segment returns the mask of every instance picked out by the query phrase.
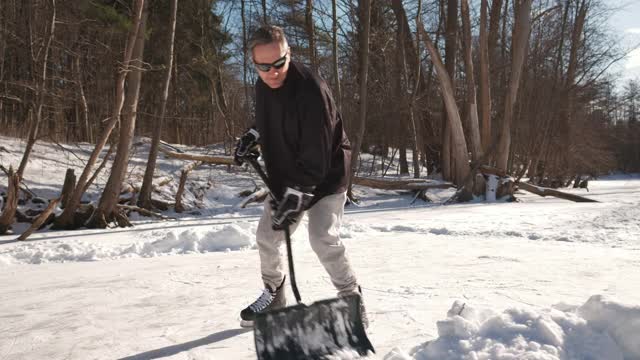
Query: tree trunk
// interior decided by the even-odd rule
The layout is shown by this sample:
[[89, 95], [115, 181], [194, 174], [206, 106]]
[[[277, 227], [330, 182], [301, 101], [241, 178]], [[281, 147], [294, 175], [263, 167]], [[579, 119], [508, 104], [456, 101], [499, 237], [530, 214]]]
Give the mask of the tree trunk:
[[[500, 34], [500, 21], [502, 18], [504, 19], [503, 23], [507, 23], [508, 18], [506, 14], [502, 17], [502, 10], [503, 0], [493, 0], [492, 2], [489, 21], [489, 30], [487, 43], [489, 62], [490, 66], [497, 67], [498, 63], [498, 58], [497, 47], [498, 41]], [[489, 74], [490, 78], [493, 78], [492, 74]]]
[[75, 76], [78, 89], [78, 94], [80, 98], [80, 103], [82, 110], [82, 119], [84, 130], [85, 130], [84, 135], [86, 141], [93, 144], [93, 133], [89, 121], [89, 110], [87, 100], [85, 94], [80, 65], [80, 54], [74, 59], [76, 72]]
[[8, 181], [7, 195], [7, 199], [5, 205], [0, 214], [0, 235], [4, 235], [9, 229], [13, 223], [16, 211], [18, 206], [19, 190], [20, 179], [19, 175], [14, 173], [11, 167], [7, 175]]
[[491, 108], [490, 71], [488, 44], [487, 24], [488, 0], [481, 0], [480, 30], [479, 37], [479, 53], [480, 51], [479, 62], [480, 66], [479, 73], [480, 115], [481, 131], [481, 140], [483, 152], [487, 152], [492, 141]]
[[182, 203], [182, 198], [184, 191], [185, 186], [188, 175], [191, 171], [203, 163], [200, 161], [196, 161], [184, 167], [181, 171], [181, 175], [178, 189], [176, 194], [175, 205], [175, 211], [178, 213], [182, 213], [185, 209]]
[[[411, 41], [410, 30], [407, 17], [401, 0], [393, 0], [391, 4], [393, 10], [396, 16], [398, 26], [397, 43], [399, 49], [399, 68], [402, 72], [401, 75], [405, 78], [407, 89], [398, 93], [407, 95], [400, 98], [408, 99], [406, 105], [409, 109], [408, 113], [411, 129], [413, 144], [412, 150], [413, 156], [412, 160], [414, 176], [416, 178], [420, 178], [420, 149], [422, 149], [419, 132], [420, 126], [417, 124], [415, 112], [415, 100], [419, 91], [424, 91], [425, 87], [425, 83], [421, 69], [421, 60], [419, 52], [419, 33], [416, 34], [416, 46], [414, 47]], [[413, 64], [411, 68], [414, 72], [415, 84], [413, 88], [409, 88], [410, 84], [410, 72], [408, 68], [408, 64]], [[420, 16], [421, 16], [422, 1], [419, 0], [416, 21], [417, 26], [421, 26]], [[404, 105], [404, 102], [399, 102], [399, 105]], [[409, 56], [406, 55], [408, 50]], [[405, 41], [408, 37], [409, 41]]]
[[96, 145], [79, 179], [75, 190], [70, 198], [64, 211], [56, 220], [54, 226], [59, 229], [69, 229], [75, 227], [74, 222], [75, 211], [79, 205], [83, 194], [88, 184], [88, 180], [93, 168], [113, 129], [119, 120], [124, 101], [125, 80], [129, 71], [129, 65], [131, 58], [134, 45], [139, 31], [145, 0], [136, 0], [132, 23], [128, 34], [127, 41], [124, 53], [123, 69], [118, 69], [118, 77], [116, 81], [115, 94], [115, 101], [112, 115], [96, 143]]
[[266, 0], [262, 0], [263, 19], [263, 24], [268, 24], [267, 17], [267, 9]]
[[[456, 61], [458, 22], [458, 0], [446, 0], [447, 4], [446, 10], [445, 33], [445, 66], [452, 85], [453, 94], [455, 97], [456, 81], [455, 73]], [[443, 114], [443, 178], [446, 180], [452, 180], [455, 176], [454, 172], [455, 162], [455, 155], [453, 155], [454, 149], [452, 149], [452, 138], [451, 119], [447, 119], [447, 113], [446, 110]]]
[[336, 0], [332, 0], [332, 42], [333, 64], [334, 79], [335, 83], [336, 94], [336, 98], [339, 110], [342, 110], [342, 102], [341, 83], [339, 75], [338, 52], [338, 44], [337, 31], [338, 27], [337, 12], [337, 7]]
[[[392, 91], [396, 98], [392, 101], [393, 111], [397, 117], [397, 124], [399, 129], [399, 140], [397, 144], [399, 151], [399, 171], [400, 175], [405, 175], [409, 173], [407, 159], [407, 146], [408, 142], [404, 132], [409, 130], [407, 126], [407, 117], [404, 109], [409, 104], [406, 100], [410, 95], [407, 89], [403, 87], [404, 80], [408, 83], [409, 77], [406, 66], [406, 59], [404, 41], [404, 34], [407, 30], [402, 22], [398, 22], [396, 33], [396, 48], [393, 68], [396, 70], [392, 77]], [[382, 159], [384, 165], [384, 156]]]
[[589, 4], [587, 0], [581, 0], [578, 7], [571, 36], [571, 45], [567, 73], [564, 82], [564, 100], [561, 105], [561, 132], [560, 136], [564, 141], [561, 149], [563, 162], [563, 167], [569, 171], [572, 166], [569, 161], [569, 154], [573, 140], [571, 130], [572, 115], [575, 93], [574, 89], [576, 73], [578, 66], [578, 53], [582, 45], [582, 37], [584, 26]]
[[[416, 76], [416, 80], [409, 103], [410, 109], [410, 119], [413, 127], [414, 137], [413, 162], [414, 170], [414, 178], [420, 178], [420, 157], [422, 146], [422, 140], [424, 135], [419, 134], [419, 129], [423, 129], [423, 126], [417, 122], [423, 117], [416, 119], [414, 106], [417, 94], [420, 90], [425, 91], [425, 84], [423, 74], [421, 70], [422, 64], [421, 60], [420, 41], [419, 31], [416, 31], [416, 46], [414, 56], [416, 60], [415, 68]], [[422, 23], [421, 19], [422, 13], [422, 0], [418, 0], [418, 6], [416, 16], [416, 28], [422, 27]]]
[[74, 190], [76, 182], [76, 177], [73, 169], [69, 168], [66, 172], [65, 178], [61, 195], [61, 208], [64, 208], [68, 202], [68, 199], [70, 195]]
[[[427, 119], [429, 112], [425, 110], [424, 120], [426, 141], [424, 143], [424, 152], [427, 159], [427, 164], [426, 164], [429, 173], [436, 173], [439, 171], [443, 172], [442, 159], [443, 148], [442, 139], [442, 135], [439, 139], [436, 135], [436, 130], [434, 124], [436, 120], [431, 119]], [[434, 81], [433, 80], [434, 63], [430, 62], [427, 74], [425, 94], [429, 95], [433, 86]], [[444, 16], [438, 16], [438, 22], [436, 28], [435, 41], [434, 43], [437, 48], [440, 41], [442, 24], [444, 20]], [[418, 27], [423, 28], [424, 24]], [[419, 30], [416, 34], [420, 34]]]
[[305, 25], [308, 39], [309, 53], [309, 57], [313, 71], [317, 73], [318, 71], [318, 61], [316, 57], [315, 29], [314, 21], [313, 16], [313, 0], [306, 0], [305, 17]]
[[147, 3], [145, 2], [139, 30], [135, 42], [132, 54], [132, 64], [134, 67], [128, 79], [126, 98], [124, 102], [118, 145], [110, 176], [104, 189], [98, 205], [93, 214], [87, 223], [88, 227], [106, 228], [109, 222], [116, 220], [120, 225], [122, 222], [116, 213], [118, 211], [117, 206], [121, 189], [122, 183], [126, 174], [130, 148], [134, 133], [142, 74], [143, 59], [147, 13]]
[[517, 11], [512, 39], [512, 49], [513, 55], [511, 67], [511, 77], [508, 91], [506, 95], [504, 111], [501, 131], [497, 154], [497, 167], [509, 173], [507, 165], [509, 157], [511, 142], [511, 124], [519, 85], [528, 43], [530, 28], [530, 17], [532, 0], [522, 0], [517, 8]]
[[472, 159], [475, 161], [482, 157], [482, 150], [480, 142], [480, 138], [476, 97], [474, 70], [472, 57], [471, 26], [469, 8], [467, 0], [461, 0], [461, 9], [464, 45], [464, 57], [468, 98], [468, 108], [469, 130]]
[[241, 11], [242, 31], [243, 61], [243, 85], [244, 89], [245, 103], [246, 111], [249, 111], [250, 107], [250, 103], [249, 86], [247, 78], [247, 73], [248, 69], [247, 58], [248, 45], [247, 36], [247, 30], [245, 10], [245, 6], [246, 0], [241, 0]]
[[[369, 60], [369, 44], [370, 26], [371, 4], [371, 0], [359, 0], [361, 15], [361, 25], [362, 29], [360, 35], [360, 67], [359, 74], [360, 86], [359, 97], [360, 107], [358, 123], [358, 129], [353, 144], [351, 161], [352, 161], [351, 179], [353, 179], [355, 173], [358, 167], [358, 159], [366, 127], [367, 105], [368, 66]], [[352, 189], [352, 180], [348, 190], [350, 198], [353, 198]]]
[[[54, 38], [56, 18], [56, 4], [55, 0], [50, 0], [52, 8], [51, 21], [47, 30], [45, 46], [42, 52], [43, 56], [40, 73], [41, 78], [36, 86], [35, 119], [30, 128], [27, 142], [25, 150], [17, 172], [18, 177], [22, 179], [32, 150], [38, 137], [39, 127], [42, 121], [42, 111], [44, 103], [44, 98], [46, 90], [49, 52], [53, 38]], [[34, 63], [34, 69], [36, 66]], [[36, 78], [34, 75], [34, 81]]]
[[[455, 100], [452, 82], [436, 48], [431, 41], [428, 34], [425, 29], [422, 27], [418, 30], [422, 32], [422, 37], [426, 47], [435, 66], [436, 70], [441, 86], [447, 114], [450, 124], [453, 145], [455, 169], [454, 183], [460, 188], [466, 187], [465, 182], [470, 172], [467, 148], [463, 129], [458, 110]], [[463, 199], [469, 198], [465, 195]]]
[[166, 114], [166, 107], [169, 94], [169, 88], [171, 80], [173, 64], [175, 36], [177, 13], [178, 0], [172, 0], [171, 4], [170, 27], [169, 25], [170, 35], [170, 39], [167, 51], [166, 68], [166, 72], [163, 86], [163, 90], [160, 108], [160, 116], [153, 129], [151, 145], [144, 177], [143, 182], [138, 199], [138, 206], [149, 210], [152, 209], [151, 196], [153, 177], [155, 170], [161, 134], [164, 123], [164, 119]]
[[[402, 23], [405, 30], [403, 33], [403, 37], [404, 38], [397, 40], [403, 42], [406, 56], [406, 61], [409, 66], [410, 74], [414, 76], [414, 81], [418, 83], [413, 87], [417, 89], [414, 93], [414, 97], [427, 89], [425, 75], [426, 71], [422, 71], [421, 54], [419, 50], [420, 44], [419, 34], [417, 31], [415, 44], [412, 40], [408, 18], [405, 10], [402, 4], [402, 0], [391, 0], [391, 7], [395, 16], [399, 27]], [[422, 14], [422, 1], [418, 0], [418, 10], [416, 14], [416, 22], [421, 21], [420, 17]]]

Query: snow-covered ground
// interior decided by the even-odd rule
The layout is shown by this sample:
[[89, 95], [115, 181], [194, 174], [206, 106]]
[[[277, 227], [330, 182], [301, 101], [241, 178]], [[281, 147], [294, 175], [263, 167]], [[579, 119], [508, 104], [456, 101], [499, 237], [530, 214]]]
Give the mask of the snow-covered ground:
[[[370, 358], [391, 360], [422, 359], [640, 359], [640, 176], [616, 175], [590, 182], [589, 192], [583, 189], [567, 190], [601, 201], [597, 203], [577, 203], [519, 193], [520, 203], [473, 203], [443, 206], [438, 204], [452, 194], [450, 189], [429, 194], [435, 203], [411, 202], [411, 196], [356, 188], [363, 200], [361, 207], [348, 207], [341, 233], [362, 286], [371, 324], [368, 333], [377, 353]], [[243, 210], [233, 206], [241, 200], [237, 193], [254, 187], [251, 174], [236, 171], [229, 173], [226, 167], [209, 167], [194, 171], [192, 186], [210, 184], [203, 197], [189, 202], [200, 213], [171, 214], [180, 220], [157, 222], [141, 217], [134, 228], [35, 233], [27, 242], [14, 242], [15, 236], [0, 236], [0, 359], [255, 359], [252, 331], [239, 328], [239, 311], [259, 294], [260, 281], [254, 235], [261, 206], [254, 204]], [[79, 160], [51, 144], [39, 144], [27, 174], [27, 186], [43, 198], [57, 196], [67, 166], [78, 166]], [[294, 236], [294, 254], [300, 291], [307, 302], [335, 296], [330, 281], [309, 246], [304, 222]], [[22, 143], [0, 136], [0, 144], [10, 152], [0, 152], [0, 165], [18, 164]], [[174, 174], [183, 165], [181, 161], [161, 159], [161, 175]], [[144, 170], [144, 150], [133, 156], [131, 177]], [[105, 178], [92, 188], [87, 199], [94, 197]], [[7, 184], [5, 175], [0, 175], [0, 186]], [[75, 150], [81, 159], [87, 151]]]

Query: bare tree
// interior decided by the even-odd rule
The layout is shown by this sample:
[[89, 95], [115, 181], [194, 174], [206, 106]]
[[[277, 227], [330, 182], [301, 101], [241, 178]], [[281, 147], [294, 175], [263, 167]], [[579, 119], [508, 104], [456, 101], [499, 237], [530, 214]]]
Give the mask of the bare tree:
[[[370, 28], [371, 6], [371, 0], [359, 0], [361, 21], [360, 40], [360, 69], [359, 74], [360, 86], [359, 97], [360, 103], [358, 125], [358, 129], [353, 143], [352, 152], [352, 176], [349, 178], [353, 179], [358, 166], [358, 159], [360, 152], [366, 127], [367, 107], [368, 74], [369, 58], [369, 42]], [[350, 198], [353, 198], [352, 191], [352, 182], [351, 180], [348, 192]]]
[[422, 38], [433, 62], [441, 85], [442, 93], [451, 130], [453, 158], [453, 163], [455, 164], [454, 183], [461, 189], [467, 187], [466, 181], [470, 172], [467, 148], [463, 129], [455, 99], [452, 82], [438, 52], [425, 29], [421, 27], [418, 30], [422, 32]]
[[[418, 55], [417, 59], [413, 59], [412, 63], [417, 65], [411, 69], [408, 68], [407, 51], [406, 45], [412, 42], [405, 39], [410, 38], [410, 30], [406, 14], [400, 0], [395, 0], [390, 3], [396, 16], [397, 24], [397, 46], [399, 49], [397, 52], [398, 64], [396, 66], [400, 74], [396, 80], [397, 93], [400, 94], [400, 100], [396, 103], [400, 108], [397, 114], [402, 114], [401, 108], [408, 107], [409, 122], [411, 126], [412, 144], [414, 178], [420, 178], [420, 163], [419, 159], [421, 146], [419, 140], [419, 127], [417, 126], [415, 106], [416, 97], [421, 84], [421, 60]], [[416, 19], [417, 26], [421, 26], [421, 15], [422, 1], [419, 1]], [[411, 84], [410, 70], [415, 72], [415, 83]], [[401, 164], [404, 164], [405, 158], [404, 152], [401, 151]], [[419, 35], [417, 35], [416, 49], [419, 49]], [[407, 89], [402, 89], [402, 83], [401, 78], [405, 79], [404, 83]], [[416, 56], [415, 53], [420, 51], [414, 51], [412, 55]]]
[[332, 48], [333, 70], [335, 85], [338, 108], [342, 110], [342, 96], [340, 80], [339, 74], [338, 55], [338, 37], [337, 33], [338, 27], [337, 13], [337, 9], [336, 0], [332, 0]]
[[316, 51], [315, 30], [315, 26], [313, 16], [313, 0], [306, 0], [305, 17], [305, 26], [307, 34], [308, 39], [309, 53], [309, 57], [313, 71], [318, 72], [318, 63]]
[[[456, 57], [457, 48], [458, 18], [458, 0], [446, 0], [447, 4], [446, 9], [445, 36], [445, 65], [452, 87], [454, 97], [455, 95], [455, 79]], [[443, 112], [443, 146], [442, 155], [443, 179], [450, 180], [456, 176], [451, 172], [457, 164], [453, 164], [452, 152], [456, 151], [452, 148], [451, 119], [446, 119], [448, 112]]]
[[250, 108], [249, 99], [249, 86], [247, 78], [248, 64], [247, 60], [248, 44], [247, 34], [246, 11], [246, 0], [241, 0], [241, 10], [242, 32], [242, 49], [243, 57], [242, 55], [243, 63], [243, 82], [245, 101], [245, 106], [247, 110]]
[[14, 220], [14, 218], [18, 205], [20, 187], [19, 189], [20, 179], [18, 175], [14, 173], [12, 168], [10, 168], [7, 174], [8, 182], [7, 195], [7, 199], [5, 204], [4, 209], [0, 208], [0, 235], [5, 234], [9, 229]]
[[472, 55], [471, 32], [471, 24], [469, 10], [469, 6], [467, 0], [461, 0], [461, 8], [463, 35], [465, 72], [467, 91], [468, 115], [468, 125], [472, 157], [473, 161], [476, 161], [482, 157], [482, 150], [480, 140], [480, 136], [478, 120], [478, 110], [477, 108], [474, 69]]
[[134, 11], [132, 15], [132, 23], [127, 36], [127, 40], [124, 53], [123, 68], [118, 70], [118, 75], [115, 89], [116, 96], [112, 115], [103, 130], [90, 157], [66, 206], [63, 213], [55, 220], [54, 227], [60, 229], [71, 228], [75, 227], [74, 216], [85, 190], [90, 183], [89, 180], [94, 166], [102, 150], [106, 144], [114, 127], [119, 120], [124, 102], [125, 81], [130, 70], [129, 66], [132, 56], [133, 50], [140, 28], [145, 0], [136, 0]]
[[[582, 46], [582, 36], [587, 13], [589, 8], [589, 0], [580, 0], [577, 5], [576, 14], [574, 22], [574, 26], [571, 35], [571, 45], [568, 64], [567, 71], [564, 83], [564, 97], [562, 107], [562, 136], [565, 140], [564, 152], [568, 155], [572, 139], [571, 129], [572, 115], [574, 103], [576, 74], [578, 66], [578, 52]], [[566, 163], [566, 167], [570, 169], [570, 164]], [[565, 161], [569, 160], [567, 155]]]
[[266, 0], [263, 0], [261, 1], [262, 5], [263, 19], [263, 23], [266, 24], [268, 23], [267, 16], [267, 7]]
[[163, 85], [163, 90], [160, 108], [160, 115], [157, 123], [153, 130], [151, 145], [143, 182], [138, 199], [138, 205], [143, 208], [152, 209], [151, 196], [153, 177], [155, 170], [159, 144], [165, 117], [173, 66], [175, 34], [177, 14], [178, 0], [171, 0], [171, 9], [169, 31], [170, 31], [168, 48], [167, 51], [165, 69], [166, 72]]
[[481, 139], [483, 152], [488, 151], [491, 141], [491, 100], [489, 59], [487, 22], [488, 20], [488, 0], [481, 0], [480, 28], [479, 33], [479, 91], [480, 99], [479, 106], [481, 130]]
[[82, 117], [83, 123], [85, 130], [85, 136], [88, 142], [91, 143], [93, 142], [93, 132], [89, 120], [89, 109], [87, 99], [85, 93], [80, 62], [80, 56], [79, 54], [74, 58], [75, 74], [75, 78], [78, 90], [78, 94], [80, 102], [82, 109]]
[[521, 0], [516, 2], [518, 4], [512, 39], [512, 44], [511, 48], [513, 53], [511, 67], [511, 76], [508, 91], [506, 95], [504, 112], [503, 117], [497, 153], [497, 167], [502, 170], [508, 171], [507, 166], [510, 152], [511, 140], [511, 126], [515, 104], [521, 77], [525, 56], [527, 50], [531, 21], [531, 8], [532, 0]]
[[129, 225], [125, 217], [118, 212], [117, 206], [122, 185], [127, 169], [130, 148], [134, 133], [142, 74], [145, 34], [145, 28], [147, 17], [147, 3], [145, 2], [139, 29], [134, 44], [130, 66], [132, 70], [128, 78], [128, 84], [124, 104], [117, 150], [110, 175], [97, 207], [87, 222], [87, 226], [92, 227], [105, 228], [109, 222], [116, 220], [120, 226]]
[[[54, 36], [56, 19], [56, 4], [55, 0], [50, 0], [52, 12], [51, 13], [51, 20], [47, 31], [44, 49], [42, 51], [42, 58], [38, 84], [36, 85], [35, 106], [35, 117], [34, 121], [31, 125], [25, 150], [17, 172], [17, 176], [22, 179], [32, 150], [38, 137], [39, 129], [42, 119], [42, 113], [46, 89], [49, 53]], [[34, 63], [33, 69], [37, 67], [37, 59], [33, 59]], [[34, 81], [36, 78], [34, 75]]]

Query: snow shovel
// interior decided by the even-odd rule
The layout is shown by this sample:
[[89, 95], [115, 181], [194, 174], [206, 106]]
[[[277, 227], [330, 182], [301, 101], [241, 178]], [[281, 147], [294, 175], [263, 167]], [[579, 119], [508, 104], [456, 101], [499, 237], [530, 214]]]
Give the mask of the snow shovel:
[[[297, 302], [296, 305], [257, 314], [254, 323], [254, 334], [255, 344], [258, 360], [291, 360], [322, 359], [337, 352], [356, 353], [363, 356], [375, 351], [366, 334], [362, 320], [360, 309], [361, 296], [356, 294], [318, 301], [308, 305], [303, 304], [296, 283], [292, 254], [290, 232], [289, 227], [284, 228], [287, 251], [290, 284]], [[247, 159], [261, 177], [268, 187], [266, 175], [255, 158], [251, 157]]]

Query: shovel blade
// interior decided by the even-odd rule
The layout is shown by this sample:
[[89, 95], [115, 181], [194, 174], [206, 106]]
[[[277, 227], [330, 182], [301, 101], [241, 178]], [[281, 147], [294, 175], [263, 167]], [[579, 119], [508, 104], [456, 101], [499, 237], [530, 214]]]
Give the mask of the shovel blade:
[[343, 297], [319, 301], [309, 305], [300, 304], [256, 315], [254, 326], [254, 336], [257, 355], [259, 360], [287, 360], [322, 359], [329, 355], [344, 351], [357, 353], [363, 356], [375, 351], [366, 334], [362, 321], [360, 310], [360, 295], [355, 294]]

